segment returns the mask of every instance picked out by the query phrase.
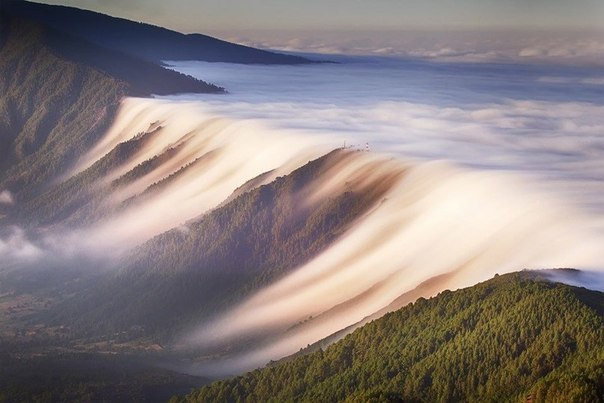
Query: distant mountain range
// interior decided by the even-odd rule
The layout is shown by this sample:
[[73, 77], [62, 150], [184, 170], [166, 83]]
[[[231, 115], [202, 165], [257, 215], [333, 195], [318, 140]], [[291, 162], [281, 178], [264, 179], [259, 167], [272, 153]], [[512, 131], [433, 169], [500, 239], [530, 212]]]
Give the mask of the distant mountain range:
[[198, 60], [202, 61], [253, 64], [303, 64], [313, 62], [303, 57], [282, 54], [235, 44], [200, 34], [184, 34], [164, 28], [70, 7], [50, 5], [17, 0], [3, 0], [0, 7], [1, 12], [39, 23], [54, 29], [85, 40], [108, 49], [112, 49], [150, 61], [157, 62], [172, 60]]

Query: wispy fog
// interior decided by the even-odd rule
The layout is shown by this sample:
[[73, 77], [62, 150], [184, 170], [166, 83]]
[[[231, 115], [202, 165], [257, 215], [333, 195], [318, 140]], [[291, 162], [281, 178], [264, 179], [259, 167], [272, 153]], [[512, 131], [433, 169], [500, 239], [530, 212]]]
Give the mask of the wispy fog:
[[546, 277], [552, 281], [559, 282], [579, 287], [581, 287], [604, 292], [604, 277], [603, 273], [599, 271], [587, 270], [576, 271], [572, 270], [559, 270], [555, 271], [551, 270], [544, 271]]
[[42, 249], [29, 240], [24, 230], [17, 226], [13, 225], [6, 228], [2, 228], [0, 231], [0, 270], [6, 266], [18, 262], [29, 262], [40, 257], [42, 254]]
[[[239, 187], [261, 174], [273, 171], [271, 178], [285, 174], [332, 149], [334, 145], [333, 141], [312, 136], [302, 136], [291, 130], [276, 131], [265, 128], [262, 122], [235, 120], [209, 113], [200, 103], [131, 98], [123, 102], [113, 126], [95, 147], [83, 157], [72, 175], [82, 171], [100, 159], [119, 144], [146, 133], [158, 133], [136, 152], [135, 156], [114, 169], [101, 182], [109, 182], [127, 173], [140, 164], [173, 148], [178, 150], [175, 156], [135, 181], [106, 197], [106, 204], [115, 206], [148, 190], [152, 190], [126, 208], [101, 221], [76, 232], [75, 237], [86, 241], [73, 241], [86, 250], [96, 251], [113, 250], [127, 250], [161, 233], [180, 226], [188, 220], [198, 217], [222, 203]], [[152, 187], [162, 182], [162, 187]]]
[[[281, 280], [265, 288], [235, 309], [213, 322], [205, 324], [185, 339], [184, 344], [209, 348], [229, 341], [238, 342], [254, 335], [264, 335], [269, 340], [223, 362], [200, 365], [196, 370], [200, 373], [234, 373], [263, 365], [267, 362], [296, 352], [300, 348], [320, 340], [385, 308], [400, 296], [418, 289], [422, 283], [446, 274], [433, 289], [418, 291], [419, 295], [429, 297], [442, 290], [470, 286], [493, 276], [526, 268], [572, 267], [581, 268], [604, 267], [604, 259], [601, 255], [603, 234], [588, 218], [559, 205], [553, 200], [531, 188], [531, 184], [490, 172], [461, 170], [444, 163], [425, 163], [410, 168], [409, 173], [388, 192], [383, 202], [359, 222], [339, 241], [325, 252]], [[340, 181], [351, 181], [355, 170], [342, 166]], [[604, 280], [604, 272], [600, 271], [593, 275]]]
[[[136, 98], [123, 100], [112, 126], [92, 149], [82, 156], [74, 168], [64, 173], [64, 181], [84, 172], [124, 143], [147, 136], [149, 140], [142, 146], [136, 143], [136, 152], [127, 159], [114, 164], [108, 172], [96, 180], [90, 190], [100, 202], [92, 207], [102, 211], [101, 218], [82, 222], [56, 223], [38, 228], [30, 228], [30, 235], [16, 226], [12, 226], [0, 233], [0, 269], [4, 266], [2, 261], [10, 258], [11, 262], [36, 258], [58, 261], [58, 266], [68, 267], [82, 259], [94, 261], [93, 269], [110, 266], [130, 250], [157, 235], [175, 228], [186, 228], [186, 221], [199, 217], [222, 203], [246, 182], [268, 172], [257, 185], [272, 181], [321, 156], [338, 146], [334, 139], [303, 135], [293, 130], [270, 130], [261, 121], [234, 119], [214, 114], [198, 102], [176, 101]], [[144, 174], [136, 175], [123, 186], [109, 187], [111, 183], [138, 168], [145, 162], [170, 152], [174, 153], [165, 161]], [[9, 205], [14, 203], [11, 192], [5, 191], [0, 194], [0, 202]]]
[[3, 204], [10, 205], [14, 204], [14, 199], [11, 192], [7, 190], [3, 190], [5, 191], [0, 191], [0, 204]]

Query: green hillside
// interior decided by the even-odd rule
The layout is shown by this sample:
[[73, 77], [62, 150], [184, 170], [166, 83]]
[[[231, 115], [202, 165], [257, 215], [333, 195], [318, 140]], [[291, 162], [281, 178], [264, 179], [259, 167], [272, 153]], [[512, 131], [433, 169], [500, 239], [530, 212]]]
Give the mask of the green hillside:
[[353, 402], [395, 402], [399, 401], [444, 402], [469, 401], [491, 402], [516, 401], [598, 402], [604, 399], [604, 294], [542, 280], [537, 274], [522, 272], [501, 276], [472, 287], [453, 292], [446, 291], [429, 300], [422, 299], [366, 325], [328, 348], [228, 380], [217, 382], [192, 393], [180, 400], [190, 402], [267, 402], [305, 401], [322, 402], [346, 401]]

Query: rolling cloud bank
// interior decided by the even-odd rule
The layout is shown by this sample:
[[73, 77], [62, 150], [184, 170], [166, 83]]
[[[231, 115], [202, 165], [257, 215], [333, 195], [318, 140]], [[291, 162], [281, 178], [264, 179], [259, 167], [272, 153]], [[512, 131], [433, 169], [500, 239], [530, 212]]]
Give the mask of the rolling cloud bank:
[[[37, 241], [29, 240], [17, 224], [0, 235], [0, 255], [14, 259], [44, 259], [45, 254], [70, 255], [62, 247], [81, 254], [120, 256], [169, 230], [188, 231], [189, 223], [225, 204], [235, 194], [266, 185], [339, 147], [345, 148], [329, 170], [313, 178], [300, 194], [299, 205], [310, 205], [347, 189], [364, 190], [383, 186], [385, 194], [351, 224], [328, 248], [297, 268], [178, 338], [178, 348], [209, 349], [233, 342], [245, 346], [221, 360], [194, 364], [188, 371], [206, 374], [229, 374], [260, 366], [371, 317], [397, 308], [421, 296], [429, 297], [443, 290], [469, 286], [499, 273], [528, 269], [567, 267], [592, 270], [590, 276], [563, 280], [600, 288], [603, 266], [604, 223], [602, 201], [604, 186], [604, 88], [595, 69], [574, 67], [548, 68], [491, 64], [477, 66], [374, 58], [351, 58], [343, 64], [324, 64], [294, 67], [242, 66], [192, 62], [172, 63], [172, 68], [230, 88], [230, 96], [184, 95], [151, 99], [129, 98], [122, 102], [114, 124], [63, 179], [88, 180], [93, 193], [72, 221], [50, 223], [38, 229]], [[19, 203], [7, 189], [0, 192], [0, 204], [8, 206]], [[104, 161], [119, 155], [122, 159], [109, 170], [101, 170]]]

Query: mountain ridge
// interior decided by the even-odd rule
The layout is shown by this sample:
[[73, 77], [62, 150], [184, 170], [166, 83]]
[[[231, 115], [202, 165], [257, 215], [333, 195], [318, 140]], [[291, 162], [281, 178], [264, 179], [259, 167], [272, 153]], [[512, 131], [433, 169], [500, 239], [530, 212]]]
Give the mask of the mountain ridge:
[[[147, 304], [126, 304], [130, 307], [121, 311], [119, 316], [106, 322], [120, 329], [136, 323], [156, 332], [161, 329], [180, 328], [184, 317], [191, 321], [226, 309], [219, 295], [213, 295], [213, 290], [233, 287], [239, 291], [226, 293], [235, 302], [261, 286], [281, 277], [326, 249], [383, 196], [385, 189], [364, 193], [354, 189], [354, 184], [349, 184], [348, 188], [320, 199], [310, 206], [295, 206], [294, 200], [302, 197], [317, 176], [323, 175], [344, 159], [355, 157], [353, 152], [335, 150], [269, 183], [236, 193], [236, 197], [186, 224], [183, 228], [176, 228], [158, 235], [134, 250], [119, 264], [119, 271], [106, 282], [96, 283], [95, 289], [75, 304], [69, 301], [59, 309], [70, 313], [73, 307], [91, 306], [86, 318], [94, 322], [99, 312], [116, 311], [110, 307], [124, 305], [132, 294], [141, 294], [153, 290], [145, 299]], [[256, 178], [249, 181], [257, 185]], [[113, 298], [105, 298], [109, 292]]]
[[185, 34], [149, 24], [136, 22], [91, 11], [65, 6], [57, 6], [18, 0], [4, 0], [1, 7], [17, 16], [22, 16], [45, 24], [51, 27], [82, 38], [98, 45], [130, 54], [155, 63], [170, 60], [196, 60], [214, 62], [253, 64], [306, 64], [315, 62], [305, 58], [266, 51], [232, 43], [201, 34]]
[[444, 291], [429, 300], [423, 298], [367, 324], [329, 347], [210, 385], [181, 398], [173, 398], [174, 402], [239, 401], [367, 401], [375, 402], [430, 401], [551, 401], [597, 401], [604, 396], [604, 321], [601, 311], [591, 308], [604, 302], [604, 293], [546, 281], [539, 272], [517, 272], [499, 276], [471, 287], [455, 291]]
[[0, 89], [4, 90], [0, 97], [0, 125], [2, 135], [0, 187], [8, 189], [15, 194], [25, 191], [32, 195], [41, 184], [56, 176], [88, 148], [107, 130], [122, 99], [131, 94], [144, 95], [180, 92], [199, 92], [222, 93], [224, 89], [115, 51], [107, 50], [42, 25], [13, 16], [9, 13], [2, 13], [0, 17], [2, 28], [2, 45], [0, 49]]

